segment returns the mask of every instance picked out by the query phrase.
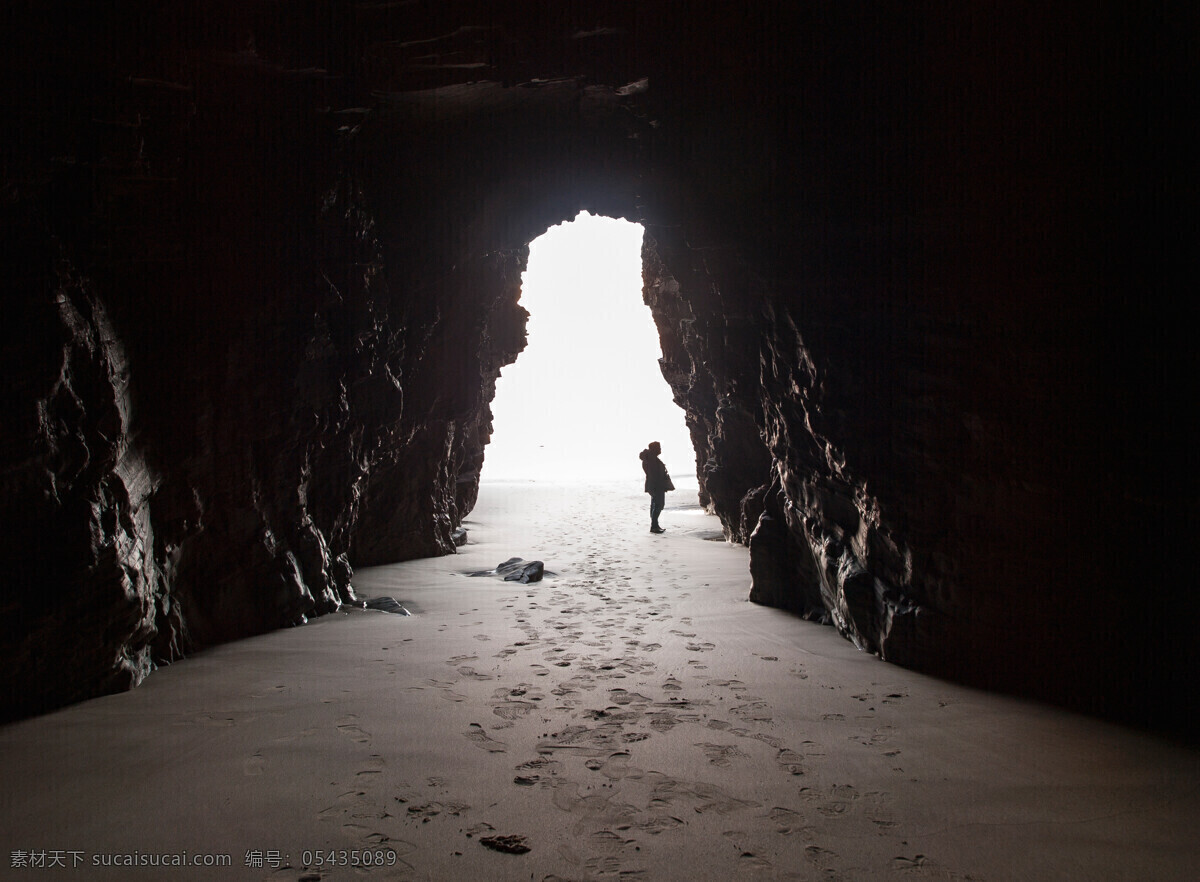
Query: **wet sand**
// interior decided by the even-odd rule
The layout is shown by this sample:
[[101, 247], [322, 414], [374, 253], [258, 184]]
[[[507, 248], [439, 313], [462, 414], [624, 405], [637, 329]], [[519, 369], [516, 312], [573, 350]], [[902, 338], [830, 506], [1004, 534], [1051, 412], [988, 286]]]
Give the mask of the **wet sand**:
[[[353, 583], [363, 596], [393, 596], [414, 615], [355, 610], [206, 652], [157, 672], [141, 688], [0, 729], [2, 876], [33, 879], [736, 879], [1192, 879], [1200, 862], [1200, 752], [1149, 734], [924, 677], [858, 652], [832, 630], [748, 602], [747, 550], [719, 541], [719, 525], [680, 492], [670, 494], [661, 537], [648, 533], [647, 497], [634, 488], [485, 484], [466, 546], [455, 556], [362, 570]], [[541, 561], [557, 575], [529, 585], [469, 575], [515, 556]], [[187, 851], [187, 861], [228, 854], [227, 868], [102, 866], [115, 860], [145, 861]], [[29, 852], [66, 867], [18, 868]]]

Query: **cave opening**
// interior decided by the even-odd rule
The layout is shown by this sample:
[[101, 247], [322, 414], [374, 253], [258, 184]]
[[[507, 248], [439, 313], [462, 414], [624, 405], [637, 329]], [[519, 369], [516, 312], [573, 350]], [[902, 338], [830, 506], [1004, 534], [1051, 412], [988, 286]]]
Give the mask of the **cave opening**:
[[661, 442], [664, 460], [676, 480], [693, 481], [695, 456], [682, 411], [675, 403], [659, 368], [660, 341], [649, 309], [642, 300], [642, 229], [638, 223], [582, 212], [574, 219], [553, 227], [530, 243], [530, 256], [522, 281], [521, 303], [529, 312], [527, 347], [515, 363], [505, 368], [495, 387], [492, 440], [487, 447], [481, 476], [484, 481], [526, 480], [560, 483], [642, 481], [639, 453], [652, 439]]

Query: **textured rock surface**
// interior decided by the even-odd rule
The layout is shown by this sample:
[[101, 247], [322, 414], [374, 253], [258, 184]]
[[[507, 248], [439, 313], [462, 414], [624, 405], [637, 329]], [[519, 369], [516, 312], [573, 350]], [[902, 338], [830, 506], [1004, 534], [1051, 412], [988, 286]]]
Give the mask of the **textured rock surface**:
[[470, 573], [474, 576], [484, 576], [493, 575], [502, 577], [504, 581], [518, 581], [525, 584], [541, 581], [544, 576], [551, 576], [555, 574], [545, 571], [543, 561], [527, 561], [517, 556], [506, 560], [491, 570]]
[[1170, 415], [1191, 410], [1178, 379], [1196, 373], [1177, 304], [1162, 294], [1177, 262], [1158, 180], [1159, 77], [1184, 51], [1170, 31], [1113, 9], [1085, 17], [1047, 7], [951, 10], [924, 4], [728, 4], [684, 20], [676, 3], [307, 3], [119, 4], [90, 18], [63, 4], [18, 4], [4, 38], [2, 196], [5, 310], [0, 438], [0, 600], [5, 714], [26, 714], [138, 682], [154, 665], [204, 645], [294, 623], [353, 599], [352, 566], [448, 552], [476, 494], [497, 371], [523, 348], [525, 313], [516, 300], [529, 240], [582, 209], [644, 223], [645, 294], [663, 338], [663, 369], [695, 440], [702, 501], [720, 516], [729, 538], [751, 546], [752, 598], [832, 623], [865, 651], [947, 676], [1143, 720], [1182, 718], [1194, 703], [1163, 700], [1196, 662], [1188, 630], [1198, 611], [1184, 559], [1195, 525], [1195, 457], [1171, 455]]

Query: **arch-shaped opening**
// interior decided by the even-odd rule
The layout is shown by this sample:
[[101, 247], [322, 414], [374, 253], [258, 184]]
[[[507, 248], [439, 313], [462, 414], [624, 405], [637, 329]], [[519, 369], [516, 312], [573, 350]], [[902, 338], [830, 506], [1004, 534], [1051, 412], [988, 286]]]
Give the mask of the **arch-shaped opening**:
[[659, 366], [661, 347], [650, 311], [641, 297], [643, 228], [636, 223], [581, 211], [576, 218], [552, 227], [530, 244], [530, 255], [522, 283], [521, 304], [529, 311], [527, 347], [515, 363], [503, 369], [492, 404], [493, 434], [484, 456], [483, 480], [529, 480], [562, 482], [639, 481], [642, 475], [637, 455], [651, 439], [660, 441], [671, 474], [690, 483], [694, 478], [695, 455], [682, 411], [676, 404]]

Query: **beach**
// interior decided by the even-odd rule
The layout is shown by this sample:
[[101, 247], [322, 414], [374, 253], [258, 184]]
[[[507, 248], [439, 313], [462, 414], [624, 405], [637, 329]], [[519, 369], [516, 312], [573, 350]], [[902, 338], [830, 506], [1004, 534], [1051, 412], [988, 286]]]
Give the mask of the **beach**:
[[[359, 570], [352, 583], [361, 598], [394, 597], [411, 615], [350, 608], [294, 628], [210, 649], [153, 673], [141, 687], [0, 728], [5, 879], [446, 879], [450, 880], [729, 879], [1165, 880], [1194, 878], [1200, 858], [1200, 752], [1165, 737], [924, 676], [858, 651], [831, 628], [750, 603], [747, 549], [724, 542], [717, 519], [696, 506], [694, 491], [670, 493], [661, 536], [648, 533], [647, 498], [635, 484], [585, 485], [484, 482], [459, 554]], [[514, 557], [543, 562], [547, 575], [527, 584], [481, 574]]]

